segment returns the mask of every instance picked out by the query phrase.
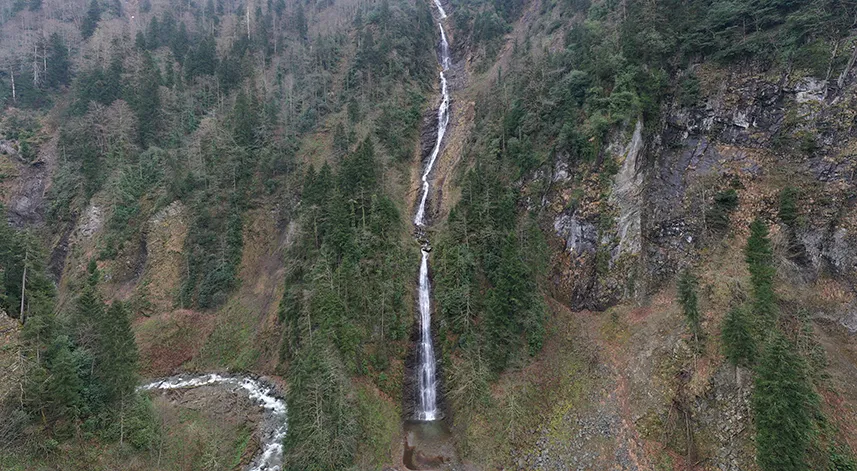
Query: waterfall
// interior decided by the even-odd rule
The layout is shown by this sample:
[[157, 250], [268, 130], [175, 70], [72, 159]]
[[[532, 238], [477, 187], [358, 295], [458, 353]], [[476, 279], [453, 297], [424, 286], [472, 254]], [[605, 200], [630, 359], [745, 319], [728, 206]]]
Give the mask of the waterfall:
[[436, 420], [438, 415], [436, 396], [436, 373], [435, 360], [431, 331], [430, 283], [428, 273], [428, 251], [423, 249], [419, 277], [419, 291], [420, 331], [420, 357], [419, 374], [420, 402], [417, 416], [419, 420], [429, 421]]
[[199, 376], [178, 376], [157, 380], [138, 387], [137, 391], [184, 389], [205, 386], [224, 385], [232, 388], [232, 392], [240, 392], [246, 395], [263, 410], [264, 419], [260, 426], [260, 442], [261, 450], [254, 458], [249, 466], [247, 471], [281, 471], [283, 462], [283, 443], [287, 430], [287, 409], [285, 401], [280, 397], [275, 388], [257, 380], [246, 377], [223, 376], [213, 373]]
[[[419, 394], [415, 417], [421, 421], [434, 421], [440, 419], [437, 404], [437, 391], [436, 362], [431, 331], [431, 292], [428, 263], [430, 248], [428, 242], [423, 241], [422, 256], [419, 274], [419, 298], [420, 330], [418, 366], [418, 382]], [[441, 149], [442, 144], [449, 122], [449, 113], [450, 97], [445, 72], [449, 70], [450, 62], [449, 46], [442, 23], [438, 22], [440, 37], [440, 65], [441, 103], [437, 112], [437, 138], [421, 178], [422, 192], [414, 220], [419, 240], [424, 238], [425, 214], [430, 187], [430, 176]], [[439, 0], [434, 0], [441, 20], [447, 16]]]
[[414, 220], [414, 224], [419, 227], [425, 226], [425, 211], [430, 187], [429, 178], [441, 149], [442, 141], [449, 123], [449, 107], [450, 99], [447, 82], [444, 72], [448, 70], [450, 64], [449, 47], [443, 26], [440, 22], [439, 24], [441, 39], [441, 67], [440, 78], [442, 98], [437, 114], [438, 123], [437, 134], [437, 138], [421, 178], [422, 184], [422, 196]]

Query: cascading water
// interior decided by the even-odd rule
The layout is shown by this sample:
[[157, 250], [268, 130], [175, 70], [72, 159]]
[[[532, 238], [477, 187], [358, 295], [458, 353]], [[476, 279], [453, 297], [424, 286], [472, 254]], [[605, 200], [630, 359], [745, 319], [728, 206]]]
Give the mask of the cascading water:
[[[450, 99], [447, 82], [444, 72], [448, 70], [450, 64], [449, 47], [442, 23], [438, 23], [440, 29], [441, 39], [441, 57], [440, 61], [441, 65], [440, 79], [442, 96], [442, 100], [437, 112], [438, 120], [437, 138], [422, 176], [422, 195], [414, 220], [414, 224], [419, 227], [425, 226], [425, 211], [430, 188], [429, 178], [440, 152], [441, 146], [449, 121], [449, 107]], [[446, 16], [441, 8], [442, 18]]]
[[277, 394], [275, 388], [254, 379], [243, 377], [224, 376], [217, 374], [207, 374], [193, 377], [183, 376], [178, 376], [157, 380], [138, 387], [137, 391], [184, 389], [205, 386], [213, 386], [222, 385], [232, 388], [232, 392], [243, 392], [255, 403], [263, 409], [264, 419], [260, 426], [260, 435], [261, 449], [246, 470], [251, 471], [281, 471], [283, 463], [283, 440], [287, 432], [287, 409], [285, 401]]
[[[418, 421], [437, 421], [440, 415], [437, 406], [437, 391], [436, 362], [431, 331], [431, 291], [428, 266], [430, 246], [424, 239], [425, 214], [430, 187], [430, 175], [440, 152], [443, 139], [449, 123], [449, 109], [450, 99], [445, 72], [449, 70], [450, 64], [449, 46], [442, 23], [438, 22], [441, 40], [440, 49], [440, 79], [442, 98], [437, 114], [438, 122], [436, 141], [422, 175], [422, 195], [414, 218], [418, 239], [423, 240], [422, 255], [419, 276], [419, 287], [420, 337], [418, 376], [419, 397], [415, 416]], [[441, 20], [447, 16], [439, 0], [434, 0]]]
[[432, 421], [438, 418], [436, 394], [436, 377], [435, 358], [431, 333], [431, 319], [430, 286], [428, 271], [428, 260], [429, 252], [424, 248], [422, 252], [422, 258], [419, 276], [419, 304], [421, 328], [420, 343], [419, 387], [420, 398], [419, 407], [417, 411], [417, 420]]

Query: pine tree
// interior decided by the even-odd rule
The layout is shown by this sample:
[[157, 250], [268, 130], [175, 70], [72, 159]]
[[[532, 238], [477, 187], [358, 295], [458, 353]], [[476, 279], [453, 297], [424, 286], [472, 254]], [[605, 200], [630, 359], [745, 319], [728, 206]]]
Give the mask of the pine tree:
[[296, 9], [293, 21], [295, 30], [298, 36], [301, 41], [305, 41], [307, 39], [308, 29], [307, 21], [304, 8], [303, 6], [303, 2], [296, 2]]
[[215, 40], [213, 36], [209, 36], [202, 39], [187, 55], [187, 59], [185, 63], [186, 79], [190, 81], [197, 76], [206, 75], [212, 75], [218, 70], [218, 64]]
[[143, 56], [143, 64], [137, 80], [134, 101], [134, 110], [137, 117], [140, 143], [145, 147], [156, 140], [160, 121], [160, 98], [159, 91], [161, 79], [160, 72], [151, 55], [147, 51]]
[[94, 347], [98, 342], [98, 327], [104, 316], [104, 304], [98, 293], [97, 288], [99, 273], [95, 266], [94, 260], [91, 260], [88, 269], [89, 275], [86, 284], [77, 300], [72, 316], [77, 343], [87, 347]]
[[788, 340], [782, 334], [776, 333], [771, 336], [766, 346], [756, 372], [755, 386], [752, 399], [755, 413], [756, 431], [757, 461], [763, 471], [803, 471], [808, 469], [805, 459], [814, 432], [813, 415], [818, 402], [818, 398], [808, 378], [805, 363]]
[[50, 37], [49, 42], [49, 56], [47, 60], [46, 83], [49, 88], [58, 88], [59, 86], [68, 85], [70, 81], [70, 61], [68, 55], [68, 50], [61, 36], [57, 33], [53, 33]]
[[87, 39], [92, 36], [100, 20], [102, 11], [100, 6], [96, 0], [91, 0], [89, 7], [81, 25], [81, 33], [84, 39]]
[[750, 226], [751, 233], [745, 249], [745, 257], [751, 276], [751, 281], [753, 288], [753, 314], [759, 321], [759, 327], [765, 329], [772, 327], [776, 312], [776, 301], [773, 287], [775, 271], [773, 263], [773, 254], [767, 225], [761, 219], [756, 218]]
[[48, 369], [50, 374], [47, 378], [46, 393], [48, 408], [55, 417], [62, 417], [72, 420], [78, 418], [83, 403], [81, 395], [83, 388], [82, 382], [77, 372], [77, 367], [71, 352], [69, 338], [60, 335], [53, 343]]
[[721, 331], [724, 351], [724, 354], [731, 363], [737, 366], [750, 367], [756, 360], [756, 342], [752, 332], [752, 326], [744, 310], [739, 308], [736, 308], [729, 311], [724, 319]]
[[170, 42], [170, 47], [174, 56], [179, 63], [182, 64], [190, 47], [190, 40], [187, 28], [184, 22], [181, 22], [178, 30]]
[[153, 16], [149, 24], [147, 29], [146, 40], [146, 45], [149, 50], [157, 49], [160, 45], [160, 23], [157, 16]]
[[344, 125], [340, 122], [338, 122], [334, 129], [334, 132], [332, 141], [334, 154], [337, 159], [341, 159], [348, 152], [349, 146], [348, 138], [345, 132]]
[[98, 362], [98, 376], [106, 393], [107, 402], [113, 402], [121, 400], [133, 393], [137, 380], [137, 366], [138, 354], [134, 336], [127, 310], [120, 301], [114, 301], [108, 309], [99, 325], [99, 343], [96, 349], [96, 355]]
[[[488, 355], [493, 371], [500, 372], [505, 368], [515, 349], [520, 346], [520, 335], [526, 333], [526, 328], [533, 330], [541, 328], [541, 313], [535, 302], [536, 286], [530, 275], [529, 269], [522, 261], [518, 242], [513, 232], [505, 237], [500, 252], [500, 258], [490, 277], [494, 287], [489, 291], [487, 305], [487, 338], [491, 339], [488, 349]], [[536, 350], [540, 347], [540, 339], [530, 339], [531, 347]], [[535, 320], [528, 319], [535, 316]]]
[[681, 305], [687, 322], [694, 339], [698, 341], [701, 334], [700, 314], [698, 306], [697, 289], [698, 282], [696, 278], [690, 270], [686, 269], [682, 273], [679, 279], [678, 288], [678, 300]]
[[290, 411], [289, 430], [284, 443], [284, 469], [291, 471], [348, 469], [352, 463], [356, 452], [358, 430], [352, 402], [349, 397], [352, 388], [336, 352], [321, 335], [314, 335], [311, 342], [307, 342], [295, 356], [289, 371], [291, 382], [287, 398], [287, 403]]
[[247, 94], [242, 88], [237, 95], [233, 112], [233, 122], [234, 136], [236, 143], [240, 146], [248, 148], [255, 148], [258, 143], [256, 137], [260, 124], [258, 103], [252, 90]]

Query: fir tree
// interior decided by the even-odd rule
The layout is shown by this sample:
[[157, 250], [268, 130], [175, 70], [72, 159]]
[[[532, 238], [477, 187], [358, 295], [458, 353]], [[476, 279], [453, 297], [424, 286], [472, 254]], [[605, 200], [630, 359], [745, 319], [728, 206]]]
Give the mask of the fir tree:
[[289, 432], [286, 436], [284, 451], [284, 469], [291, 471], [348, 469], [351, 465], [356, 452], [358, 429], [353, 406], [349, 398], [352, 389], [338, 356], [322, 335], [316, 335], [295, 355], [295, 359], [289, 370], [291, 382], [287, 398], [289, 410], [294, 411], [289, 418]]
[[812, 439], [814, 430], [813, 417], [818, 400], [807, 375], [805, 363], [788, 340], [781, 334], [775, 333], [771, 337], [766, 346], [756, 372], [755, 386], [752, 399], [755, 412], [757, 457], [757, 462], [763, 471], [803, 471], [808, 469], [805, 458]]
[[237, 95], [233, 112], [233, 125], [235, 142], [240, 146], [248, 148], [255, 148], [257, 144], [256, 134], [257, 134], [260, 124], [258, 103], [253, 92], [247, 93], [242, 88]]
[[186, 26], [184, 22], [181, 22], [178, 31], [171, 40], [169, 45], [176, 60], [181, 64], [183, 63], [188, 51], [190, 47], [190, 41]]
[[760, 219], [756, 218], [750, 226], [751, 233], [745, 249], [745, 257], [751, 276], [751, 281], [753, 289], [753, 315], [760, 321], [759, 328], [771, 328], [776, 314], [775, 296], [773, 288], [775, 269], [773, 263], [773, 254], [767, 225]]
[[333, 139], [332, 141], [334, 153], [337, 159], [341, 159], [348, 152], [349, 146], [349, 142], [342, 123], [338, 122], [334, 129]]
[[88, 270], [89, 275], [87, 281], [77, 300], [72, 316], [77, 342], [86, 347], [94, 347], [98, 342], [98, 326], [102, 320], [104, 315], [104, 304], [98, 293], [97, 288], [98, 279], [100, 275], [95, 265], [95, 261], [91, 259]]
[[689, 329], [697, 342], [701, 334], [700, 312], [698, 307], [697, 286], [698, 282], [696, 278], [690, 270], [686, 268], [680, 276], [678, 286], [678, 300], [682, 307]]
[[160, 97], [159, 93], [160, 81], [160, 71], [149, 53], [143, 53], [143, 64], [137, 79], [134, 101], [134, 110], [137, 116], [139, 137], [140, 142], [145, 147], [156, 140], [159, 128], [160, 112]]
[[92, 36], [100, 20], [102, 11], [100, 6], [96, 0], [91, 0], [89, 7], [81, 25], [81, 33], [84, 39], [87, 39]]
[[[541, 328], [541, 311], [534, 301], [537, 288], [530, 274], [529, 268], [523, 263], [517, 239], [514, 234], [510, 232], [502, 243], [499, 260], [491, 278], [494, 286], [489, 293], [487, 303], [487, 338], [491, 339], [488, 348], [488, 354], [493, 371], [500, 372], [505, 368], [515, 349], [519, 347], [521, 334], [526, 333], [526, 329]], [[541, 343], [539, 338], [530, 339], [532, 349], [537, 350]], [[535, 317], [535, 323], [529, 318]]]
[[99, 343], [97, 347], [98, 371], [98, 376], [106, 393], [107, 401], [112, 402], [124, 399], [133, 392], [137, 381], [137, 366], [138, 354], [134, 336], [127, 310], [121, 302], [115, 300], [103, 316], [103, 320], [99, 324]]
[[744, 310], [739, 308], [736, 308], [729, 311], [724, 319], [721, 332], [724, 350], [724, 354], [731, 363], [737, 366], [749, 367], [756, 361], [756, 342], [752, 332], [752, 326]]
[[153, 16], [149, 24], [147, 29], [146, 40], [146, 45], [148, 49], [152, 50], [157, 49], [160, 45], [160, 23], [157, 16]]
[[46, 393], [48, 408], [55, 416], [73, 420], [78, 418], [83, 405], [82, 396], [83, 384], [77, 372], [77, 368], [70, 347], [70, 340], [64, 336], [59, 336], [53, 343], [48, 369], [50, 374], [47, 378]]
[[792, 187], [786, 187], [779, 192], [779, 203], [778, 216], [783, 223], [793, 228], [798, 220], [797, 198], [798, 194], [796, 189]]
[[68, 85], [70, 81], [70, 62], [68, 54], [68, 50], [61, 36], [57, 33], [53, 33], [50, 37], [49, 42], [49, 56], [47, 60], [46, 83], [49, 88], [58, 88], [59, 86]]

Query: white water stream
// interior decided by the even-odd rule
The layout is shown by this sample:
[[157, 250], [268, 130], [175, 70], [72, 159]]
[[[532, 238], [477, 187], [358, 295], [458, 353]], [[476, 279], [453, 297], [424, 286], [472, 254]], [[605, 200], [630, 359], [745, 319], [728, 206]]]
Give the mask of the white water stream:
[[[436, 362], [431, 331], [431, 290], [428, 265], [430, 246], [424, 241], [419, 277], [420, 342], [418, 364], [418, 377], [419, 399], [416, 409], [416, 419], [422, 421], [435, 421], [441, 417], [437, 405], [437, 389]], [[438, 123], [436, 141], [422, 175], [422, 194], [413, 223], [417, 228], [418, 238], [423, 238], [424, 232], [426, 207], [430, 188], [430, 176], [441, 149], [442, 144], [449, 122], [449, 113], [450, 97], [445, 72], [449, 70], [450, 64], [449, 44], [442, 23], [438, 22], [441, 40], [440, 49], [440, 79], [442, 98], [437, 114]], [[441, 20], [445, 19], [447, 16], [439, 0], [434, 0]]]
[[281, 471], [283, 462], [283, 442], [288, 428], [287, 423], [287, 409], [285, 401], [277, 393], [274, 387], [265, 384], [257, 380], [246, 377], [223, 376], [218, 374], [208, 374], [199, 376], [177, 376], [154, 381], [138, 387], [137, 391], [184, 389], [206, 386], [225, 386], [235, 393], [245, 394], [249, 398], [263, 410], [264, 419], [260, 426], [260, 435], [261, 449], [248, 468], [248, 471]]

